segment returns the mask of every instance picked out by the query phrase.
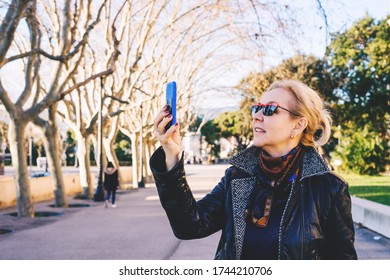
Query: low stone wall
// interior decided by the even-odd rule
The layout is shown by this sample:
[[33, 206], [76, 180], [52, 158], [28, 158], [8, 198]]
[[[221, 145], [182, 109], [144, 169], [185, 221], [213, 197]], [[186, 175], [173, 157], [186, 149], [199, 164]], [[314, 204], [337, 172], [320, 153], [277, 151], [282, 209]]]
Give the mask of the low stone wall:
[[132, 167], [128, 167], [128, 166], [126, 167], [120, 167], [120, 175], [121, 183], [120, 181], [121, 187], [122, 188], [129, 188], [133, 187], [132, 184], [132, 180], [133, 176], [132, 171]]
[[[31, 178], [30, 181], [31, 193], [32, 201], [35, 202], [49, 200], [54, 198], [53, 187], [53, 181], [51, 177], [47, 176], [48, 177]], [[13, 176], [5, 176], [0, 179], [0, 209], [15, 206], [16, 204], [16, 190]], [[69, 195], [73, 195], [82, 192], [82, 188], [80, 182], [79, 175], [77, 174], [64, 175], [65, 194]]]
[[352, 213], [354, 222], [359, 223], [368, 228], [380, 234], [390, 238], [390, 208], [389, 206], [373, 202], [368, 200], [353, 196], [351, 196], [352, 200]]
[[14, 178], [11, 176], [1, 176], [0, 179], [0, 209], [16, 205], [16, 191], [14, 183]]
[[[51, 176], [46, 176], [48, 177], [31, 178], [30, 182], [32, 201], [37, 202], [50, 200], [54, 198], [53, 187], [54, 184]], [[16, 206], [16, 190], [13, 176], [0, 176], [0, 209]], [[74, 195], [83, 192], [80, 182], [79, 174], [75, 173], [76, 174], [64, 174], [64, 179], [65, 191], [66, 195]], [[127, 187], [131, 186], [132, 180], [132, 171], [131, 167], [124, 167], [120, 168], [122, 181], [121, 184], [122, 187]], [[97, 178], [95, 178], [96, 174], [93, 174], [92, 178], [92, 182], [93, 186], [96, 186]]]

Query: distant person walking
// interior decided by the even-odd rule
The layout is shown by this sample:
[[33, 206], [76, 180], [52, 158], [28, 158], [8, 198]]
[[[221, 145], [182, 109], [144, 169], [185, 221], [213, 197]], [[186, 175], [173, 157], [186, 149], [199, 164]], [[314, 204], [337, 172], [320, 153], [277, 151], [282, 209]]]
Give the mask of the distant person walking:
[[111, 207], [114, 208], [116, 207], [115, 201], [116, 195], [116, 190], [118, 189], [119, 185], [118, 175], [118, 171], [114, 166], [112, 162], [108, 162], [106, 167], [104, 171], [104, 187], [106, 191], [106, 198], [105, 205], [106, 209], [109, 205], [110, 198], [111, 196], [112, 202]]

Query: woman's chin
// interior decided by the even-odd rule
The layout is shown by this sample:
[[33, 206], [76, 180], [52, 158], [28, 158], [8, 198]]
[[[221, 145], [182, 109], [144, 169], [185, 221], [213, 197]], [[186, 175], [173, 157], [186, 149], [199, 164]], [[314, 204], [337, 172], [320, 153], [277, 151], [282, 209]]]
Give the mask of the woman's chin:
[[253, 142], [253, 145], [257, 147], [262, 147], [264, 145], [264, 141], [261, 139], [257, 139], [255, 138]]

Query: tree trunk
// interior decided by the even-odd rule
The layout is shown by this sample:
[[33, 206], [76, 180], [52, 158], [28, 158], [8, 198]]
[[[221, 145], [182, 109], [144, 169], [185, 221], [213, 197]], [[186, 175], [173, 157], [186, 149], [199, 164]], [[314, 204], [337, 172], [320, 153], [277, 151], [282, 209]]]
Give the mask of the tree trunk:
[[18, 217], [34, 217], [34, 212], [31, 195], [30, 188], [30, 183], [27, 165], [27, 155], [26, 150], [24, 145], [25, 137], [25, 131], [26, 123], [20, 122], [16, 119], [11, 118], [9, 126], [8, 135], [14, 171], [16, 191], [18, 211]]
[[130, 137], [131, 141], [132, 155], [132, 171], [133, 175], [132, 178], [133, 184], [133, 188], [137, 188], [138, 186], [138, 155], [137, 142], [138, 136], [137, 138], [137, 133], [132, 133]]
[[114, 165], [119, 166], [119, 162], [115, 153], [113, 146], [113, 139], [108, 138], [104, 137], [103, 140], [103, 144], [106, 157], [107, 161], [109, 161], [113, 163]]
[[106, 157], [107, 161], [109, 161], [113, 163], [118, 169], [119, 183], [120, 184], [119, 188], [122, 188], [124, 182], [123, 177], [119, 168], [120, 166], [119, 161], [116, 155], [114, 148], [114, 144], [116, 136], [116, 134], [114, 138], [108, 138], [104, 137], [103, 140], [103, 144]]
[[141, 165], [142, 163], [141, 169], [142, 167], [142, 173], [144, 180], [145, 183], [148, 183], [148, 179], [147, 162], [148, 160], [147, 153], [148, 155], [147, 151], [148, 147], [147, 146], [147, 142], [146, 138], [143, 137], [141, 140], [143, 144], [142, 145], [142, 158]]
[[61, 147], [59, 136], [58, 126], [56, 120], [56, 109], [57, 105], [53, 105], [49, 107], [49, 119], [46, 123], [45, 129], [45, 138], [44, 140], [47, 159], [48, 159], [49, 169], [54, 182], [54, 187], [55, 207], [67, 207], [67, 203], [65, 193], [65, 186], [62, 172], [61, 167], [61, 157], [60, 153]]
[[146, 158], [145, 163], [146, 167], [146, 171], [147, 177], [146, 175], [147, 181], [149, 183], [154, 181], [153, 178], [150, 167], [150, 164], [149, 159], [150, 159], [153, 152], [153, 143], [150, 139], [148, 136], [148, 138], [146, 148]]
[[92, 133], [92, 137], [90, 139], [93, 147], [94, 153], [94, 158], [96, 166], [98, 166], [98, 151], [99, 153], [98, 148], [97, 136], [93, 134]]
[[82, 137], [81, 133], [76, 133], [77, 143], [77, 157], [79, 162], [80, 182], [84, 192], [85, 196], [92, 200], [93, 197], [93, 190], [91, 177], [89, 152], [88, 137], [84, 138], [85, 137]]

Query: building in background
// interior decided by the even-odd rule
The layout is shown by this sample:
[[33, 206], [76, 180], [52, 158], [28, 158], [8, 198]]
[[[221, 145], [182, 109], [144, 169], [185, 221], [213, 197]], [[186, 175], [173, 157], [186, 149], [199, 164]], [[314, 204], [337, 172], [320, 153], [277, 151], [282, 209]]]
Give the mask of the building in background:
[[237, 148], [238, 143], [235, 137], [225, 138], [221, 138], [213, 144], [219, 148], [218, 155], [212, 152], [213, 147], [205, 141], [205, 137], [198, 133], [190, 132], [186, 133], [182, 140], [182, 149], [184, 152], [184, 162], [187, 164], [200, 164], [211, 163], [226, 162], [235, 152]]

